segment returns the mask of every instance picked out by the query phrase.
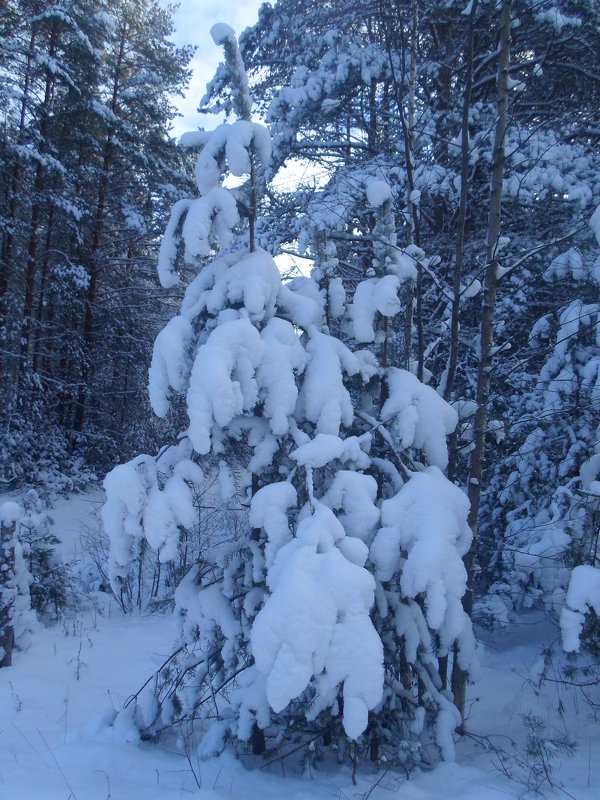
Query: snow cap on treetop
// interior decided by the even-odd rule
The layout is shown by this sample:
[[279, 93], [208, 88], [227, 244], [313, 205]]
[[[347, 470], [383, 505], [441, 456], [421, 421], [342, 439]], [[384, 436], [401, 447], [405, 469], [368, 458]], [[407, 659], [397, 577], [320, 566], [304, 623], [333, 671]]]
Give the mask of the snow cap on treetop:
[[366, 192], [368, 201], [370, 205], [376, 208], [380, 207], [384, 203], [392, 198], [391, 188], [386, 181], [378, 179], [370, 179], [366, 185]]
[[226, 66], [229, 73], [234, 110], [240, 119], [250, 121], [252, 112], [252, 103], [248, 86], [248, 78], [238, 45], [234, 30], [228, 25], [224, 23], [217, 23], [211, 29], [211, 35], [216, 45], [222, 45], [224, 49]]
[[0, 504], [0, 523], [10, 525], [18, 520], [22, 515], [22, 510], [19, 504], [13, 501], [8, 501]]
[[220, 22], [222, 23], [217, 23], [211, 27], [210, 33], [213, 40], [216, 45], [222, 45], [229, 39], [233, 39], [235, 42], [235, 32], [228, 24]]

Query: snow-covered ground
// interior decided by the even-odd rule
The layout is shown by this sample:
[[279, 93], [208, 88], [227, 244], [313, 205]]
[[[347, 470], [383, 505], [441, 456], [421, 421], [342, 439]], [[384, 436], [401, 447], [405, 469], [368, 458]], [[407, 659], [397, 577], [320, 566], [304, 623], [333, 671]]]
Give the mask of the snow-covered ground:
[[[168, 655], [176, 635], [176, 621], [170, 615], [124, 615], [107, 596], [57, 625], [37, 629], [27, 650], [15, 653], [12, 667], [0, 670], [0, 797], [10, 800], [149, 800], [188, 797], [246, 800], [252, 798], [303, 800], [322, 798], [382, 800], [397, 795], [406, 800], [429, 800], [454, 797], [464, 800], [497, 800], [524, 796], [527, 786], [538, 786], [545, 794], [587, 800], [596, 797], [600, 778], [600, 723], [581, 693], [549, 681], [538, 691], [542, 649], [558, 639], [558, 630], [536, 612], [525, 615], [507, 633], [480, 633], [481, 675], [470, 691], [468, 735], [458, 741], [456, 763], [441, 763], [429, 771], [417, 771], [410, 776], [392, 771], [375, 772], [367, 765], [359, 769], [357, 786], [352, 783], [350, 766], [327, 763], [301, 776], [296, 758], [242, 765], [230, 752], [210, 761], [198, 761], [188, 737], [157, 745], [139, 741], [127, 724], [112, 725], [116, 711]], [[54, 531], [62, 540], [61, 555], [68, 560], [85, 560], [80, 537], [83, 528], [92, 526], [101, 495], [98, 491], [61, 500], [52, 512]], [[528, 729], [525, 719], [533, 714], [538, 720], [540, 741], [545, 742], [541, 754], [526, 756]], [[562, 741], [575, 742], [573, 754], [561, 752]]]

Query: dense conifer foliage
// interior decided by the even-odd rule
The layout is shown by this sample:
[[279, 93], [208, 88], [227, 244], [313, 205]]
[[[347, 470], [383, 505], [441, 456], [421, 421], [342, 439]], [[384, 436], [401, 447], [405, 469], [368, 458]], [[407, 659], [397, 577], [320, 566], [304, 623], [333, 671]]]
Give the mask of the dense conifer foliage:
[[190, 52], [177, 49], [168, 39], [172, 29], [169, 13], [153, 2], [135, 0], [113, 3], [41, 3], [25, 0], [4, 5], [1, 18], [2, 77], [0, 101], [2, 108], [0, 211], [1, 258], [0, 273], [1, 341], [0, 363], [2, 436], [0, 473], [4, 486], [41, 482], [60, 472], [75, 472], [78, 464], [97, 470], [140, 445], [150, 429], [137, 415], [144, 401], [146, 353], [162, 314], [154, 298], [153, 262], [164, 211], [185, 185], [180, 159], [167, 132], [174, 112], [172, 97], [185, 87]]

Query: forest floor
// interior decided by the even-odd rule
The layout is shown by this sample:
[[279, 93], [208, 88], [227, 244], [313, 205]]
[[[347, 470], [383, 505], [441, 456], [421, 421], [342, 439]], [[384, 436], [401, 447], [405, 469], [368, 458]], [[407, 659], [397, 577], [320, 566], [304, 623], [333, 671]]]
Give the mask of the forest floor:
[[[368, 762], [358, 767], [357, 784], [353, 785], [350, 765], [325, 762], [302, 773], [297, 759], [241, 763], [230, 751], [215, 759], [200, 762], [184, 736], [168, 745], [139, 742], [136, 732], [126, 725], [113, 724], [115, 713], [169, 653], [177, 634], [174, 615], [124, 615], [108, 594], [97, 592], [93, 598], [82, 598], [81, 609], [50, 626], [39, 625], [26, 649], [14, 653], [13, 666], [0, 670], [0, 797], [12, 800], [168, 800], [190, 797], [219, 800], [322, 800], [384, 800], [397, 796], [405, 800], [500, 800], [533, 796], [536, 790], [545, 796], [593, 800], [600, 784], [600, 719], [595, 718], [594, 702], [600, 702], [600, 688], [592, 686], [591, 695], [551, 680], [539, 684], [545, 648], [556, 647], [559, 632], [549, 619], [534, 611], [520, 616], [508, 630], [493, 633], [478, 631], [481, 672], [470, 691], [466, 736], [456, 738], [456, 761], [407, 774], [391, 770], [374, 771]], [[61, 539], [60, 556], [86, 569], [86, 550], [82, 546], [82, 531], [94, 527], [101, 494], [98, 490], [61, 500], [52, 512], [54, 533]]]

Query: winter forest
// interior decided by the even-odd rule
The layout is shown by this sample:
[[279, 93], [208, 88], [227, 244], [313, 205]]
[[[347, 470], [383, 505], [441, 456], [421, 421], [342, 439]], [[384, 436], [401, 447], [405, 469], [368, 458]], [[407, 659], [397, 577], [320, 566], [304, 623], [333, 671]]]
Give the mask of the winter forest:
[[173, 7], [155, 0], [4, 0], [0, 15], [0, 794], [16, 798], [281, 798], [380, 798], [488, 800], [538, 795], [592, 800], [600, 774], [600, 0], [270, 0], [244, 32], [221, 22], [199, 32], [223, 58], [198, 105], [202, 126], [175, 137], [176, 102], [188, 85], [193, 48], [174, 43]]

